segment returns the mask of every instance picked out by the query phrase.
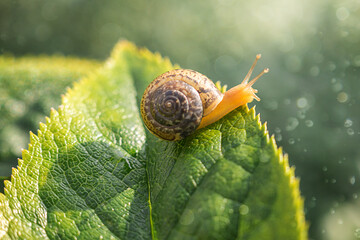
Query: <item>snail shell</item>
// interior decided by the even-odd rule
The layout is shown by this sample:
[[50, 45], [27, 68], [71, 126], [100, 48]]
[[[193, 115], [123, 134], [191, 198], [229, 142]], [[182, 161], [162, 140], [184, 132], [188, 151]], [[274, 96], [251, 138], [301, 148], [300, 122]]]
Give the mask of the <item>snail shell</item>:
[[213, 82], [204, 75], [192, 70], [181, 69], [177, 69], [165, 73], [157, 77], [146, 89], [141, 101], [141, 114], [145, 124], [149, 131], [161, 138], [171, 141], [179, 140], [193, 133], [198, 127], [203, 117], [209, 114], [223, 99], [223, 95], [218, 89]]
[[258, 54], [243, 81], [223, 94], [219, 90], [209, 78], [195, 71], [180, 69], [170, 71], [163, 74], [156, 78], [147, 88], [144, 93], [141, 103], [141, 114], [147, 128], [155, 135], [163, 139], [173, 141], [179, 140], [191, 134], [196, 130], [207, 126], [217, 121], [238, 107], [251, 102], [255, 99], [260, 101], [260, 98], [256, 95], [257, 90], [252, 88], [253, 84], [264, 74], [268, 72], [269, 68], [266, 68], [254, 78], [250, 80], [251, 75], [257, 62], [262, 55]]

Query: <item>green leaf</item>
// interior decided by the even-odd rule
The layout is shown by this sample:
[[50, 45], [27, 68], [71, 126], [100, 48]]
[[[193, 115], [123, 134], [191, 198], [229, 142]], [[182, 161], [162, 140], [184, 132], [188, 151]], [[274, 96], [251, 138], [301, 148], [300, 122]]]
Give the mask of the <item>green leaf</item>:
[[50, 57], [38, 56], [40, 57], [26, 57], [16, 58], [9, 56], [0, 56], [0, 159], [0, 175], [10, 175], [10, 171], [5, 171], [5, 167], [12, 163], [16, 162], [16, 158], [21, 156], [21, 149], [27, 146], [29, 137], [28, 130], [37, 130], [39, 121], [40, 123], [48, 113], [50, 108], [60, 105], [61, 101], [61, 94], [65, 93], [67, 87], [71, 86], [72, 82], [79, 79], [93, 69], [101, 66], [98, 62], [73, 58], [56, 56]]
[[111, 57], [102, 68], [76, 84], [64, 97], [58, 111], [52, 110], [45, 124], [41, 124], [37, 135], [31, 134], [29, 149], [23, 151], [23, 160], [19, 160], [19, 167], [13, 170], [11, 181], [6, 182], [5, 195], [0, 195], [0, 238], [9, 239], [103, 239], [306, 239], [306, 229], [303, 212], [303, 203], [299, 193], [299, 182], [294, 176], [294, 170], [289, 168], [287, 158], [276, 146], [273, 138], [269, 138], [265, 125], [261, 124], [253, 109], [249, 110], [246, 106], [240, 107], [219, 121], [179, 142], [166, 142], [155, 137], [144, 129], [139, 112], [139, 102], [144, 89], [150, 81], [158, 75], [175, 67], [167, 60], [144, 49], [138, 49], [129, 42], [121, 42], [115, 48]]

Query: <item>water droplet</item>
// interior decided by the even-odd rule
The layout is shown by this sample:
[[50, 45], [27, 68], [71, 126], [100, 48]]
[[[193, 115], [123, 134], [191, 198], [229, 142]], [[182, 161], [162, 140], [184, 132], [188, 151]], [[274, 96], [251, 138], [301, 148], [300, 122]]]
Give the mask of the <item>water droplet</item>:
[[302, 150], [305, 152], [309, 151], [305, 148]]
[[354, 135], [354, 130], [352, 128], [348, 128], [347, 130], [347, 134], [351, 136]]
[[297, 112], [297, 117], [300, 119], [305, 119], [306, 115], [306, 113], [304, 109], [300, 110]]
[[348, 101], [348, 94], [344, 92], [340, 92], [337, 96], [337, 101], [341, 103], [344, 103]]
[[307, 120], [306, 119], [305, 124], [307, 127], [312, 127], [313, 125], [313, 121], [311, 120]]
[[286, 129], [288, 131], [293, 131], [299, 124], [299, 122], [297, 118], [291, 117], [289, 118], [288, 119]]
[[335, 214], [336, 210], [335, 212], [335, 209], [331, 208], [330, 211], [331, 214]]
[[358, 198], [358, 194], [354, 193], [353, 196], [354, 199], [357, 199]]
[[288, 140], [289, 144], [294, 144], [295, 143], [295, 139], [291, 138]]
[[346, 119], [344, 123], [344, 126], [347, 127], [351, 127], [353, 123], [351, 119]]
[[337, 182], [336, 179], [332, 178], [334, 179], [331, 179], [331, 183], [335, 184]]
[[353, 176], [349, 178], [349, 180], [350, 184], [354, 185], [355, 183], [355, 176]]
[[249, 213], [249, 207], [247, 205], [243, 204], [242, 204], [239, 209], [241, 215], [245, 215]]
[[338, 224], [341, 225], [343, 224], [343, 220], [342, 219], [338, 219]]
[[350, 14], [348, 9], [344, 7], [341, 7], [337, 9], [336, 12], [336, 16], [338, 19], [338, 20], [342, 21], [346, 20], [349, 16]]
[[325, 165], [322, 169], [325, 173], [328, 169]]

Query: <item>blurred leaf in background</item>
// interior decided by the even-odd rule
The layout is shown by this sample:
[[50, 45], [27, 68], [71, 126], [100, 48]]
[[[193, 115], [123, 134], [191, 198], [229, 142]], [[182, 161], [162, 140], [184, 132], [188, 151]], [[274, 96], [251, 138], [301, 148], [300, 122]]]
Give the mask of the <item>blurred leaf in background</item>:
[[[9, 176], [11, 173], [11, 167], [16, 167], [17, 163], [17, 158], [21, 157], [21, 150], [28, 147], [29, 139], [29, 131], [37, 131], [40, 122], [44, 122], [46, 114], [48, 114], [51, 107], [57, 107], [61, 102], [61, 94], [65, 93], [66, 89], [73, 81], [77, 80], [99, 66], [101, 65], [94, 61], [60, 57], [27, 57], [17, 58], [0, 56], [0, 160], [0, 176]], [[4, 186], [2, 180], [0, 185], [2, 193]]]
[[194, 1], [147, 1], [143, 0], [125, 1], [105, 1], [57, 0], [51, 1], [37, 0], [29, 2], [24, 0], [19, 1], [0, 0], [0, 52], [18, 55], [43, 53], [50, 54], [56, 53], [101, 59], [105, 59], [118, 39], [125, 38], [168, 56], [176, 63], [203, 73], [215, 81], [220, 80], [231, 87], [242, 79], [256, 53], [260, 52], [264, 55], [259, 68], [269, 66], [271, 70], [266, 79], [258, 82], [256, 86], [262, 99], [256, 108], [262, 115], [262, 119], [270, 121], [269, 132], [275, 134], [277, 141], [290, 156], [290, 163], [296, 166], [296, 173], [301, 179], [301, 187], [307, 211], [307, 218], [310, 224], [310, 237], [314, 239], [336, 239], [332, 230], [342, 225], [343, 236], [357, 237], [360, 227], [355, 224], [344, 225], [344, 221], [330, 221], [336, 213], [338, 220], [351, 218], [343, 208], [359, 211], [357, 200], [359, 194], [360, 138], [359, 120], [360, 82], [360, 4], [358, 0], [347, 0], [293, 1], [277, 0], [269, 2], [264, 0], [246, 1], [224, 0]]

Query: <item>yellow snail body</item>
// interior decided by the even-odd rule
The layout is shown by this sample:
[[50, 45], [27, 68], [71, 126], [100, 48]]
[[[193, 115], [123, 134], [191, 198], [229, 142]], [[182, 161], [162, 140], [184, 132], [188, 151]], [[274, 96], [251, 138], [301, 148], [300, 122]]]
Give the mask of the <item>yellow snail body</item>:
[[145, 124], [149, 131], [160, 138], [171, 141], [177, 141], [191, 134], [196, 130], [215, 122], [236, 108], [254, 100], [252, 99], [260, 100], [256, 95], [257, 90], [253, 89], [252, 86], [259, 77], [268, 71], [267, 67], [256, 77], [250, 81], [249, 80], [257, 61], [262, 56], [258, 54], [251, 68], [242, 83], [223, 93], [218, 89], [212, 81], [202, 74], [192, 70], [182, 69], [178, 69], [172, 70], [161, 75], [152, 81], [145, 91], [141, 101], [141, 114]]

